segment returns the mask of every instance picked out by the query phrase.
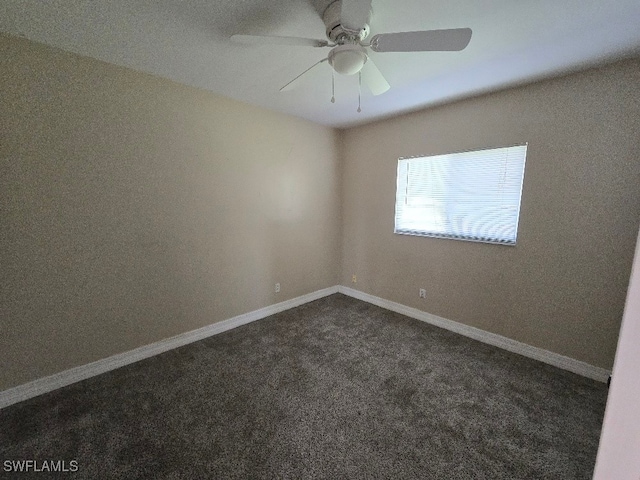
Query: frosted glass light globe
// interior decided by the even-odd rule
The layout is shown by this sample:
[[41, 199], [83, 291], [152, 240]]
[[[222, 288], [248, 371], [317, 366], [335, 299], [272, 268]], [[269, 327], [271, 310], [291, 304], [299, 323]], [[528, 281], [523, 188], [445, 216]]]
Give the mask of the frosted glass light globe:
[[340, 45], [331, 50], [328, 56], [329, 63], [336, 72], [343, 75], [353, 75], [357, 73], [362, 69], [368, 58], [364, 48], [358, 45], [346, 44], [348, 45]]

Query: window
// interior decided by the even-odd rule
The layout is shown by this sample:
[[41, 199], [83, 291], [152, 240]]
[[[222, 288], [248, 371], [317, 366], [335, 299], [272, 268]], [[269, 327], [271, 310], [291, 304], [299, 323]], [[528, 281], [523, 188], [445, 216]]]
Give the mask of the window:
[[396, 202], [395, 233], [512, 245], [516, 243], [518, 221], [527, 145], [515, 146], [425, 157], [403, 158], [398, 160]]

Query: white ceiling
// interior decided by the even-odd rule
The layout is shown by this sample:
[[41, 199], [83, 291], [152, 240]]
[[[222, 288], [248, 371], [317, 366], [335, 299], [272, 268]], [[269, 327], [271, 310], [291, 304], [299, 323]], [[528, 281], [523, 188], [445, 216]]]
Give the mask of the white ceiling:
[[81, 54], [209, 90], [219, 94], [335, 127], [349, 126], [410, 110], [538, 79], [640, 53], [640, 0], [458, 0], [374, 0], [370, 34], [429, 29], [470, 27], [474, 33], [469, 45], [463, 52], [371, 53], [372, 57], [393, 88], [376, 98], [363, 88], [362, 113], [357, 113], [357, 77], [336, 77], [336, 104], [331, 103], [331, 68], [325, 63], [313, 70], [295, 90], [281, 93], [279, 88], [327, 54], [329, 49], [282, 46], [249, 46], [232, 42], [228, 39], [234, 33], [298, 36], [326, 39], [321, 14], [331, 0], [104, 0], [1, 0], [0, 5], [0, 30]]

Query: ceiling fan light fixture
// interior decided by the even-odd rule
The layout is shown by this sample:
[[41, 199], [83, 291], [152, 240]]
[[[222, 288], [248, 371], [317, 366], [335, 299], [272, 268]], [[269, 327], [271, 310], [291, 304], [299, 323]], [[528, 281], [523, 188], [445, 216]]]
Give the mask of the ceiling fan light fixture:
[[332, 49], [328, 56], [329, 63], [336, 72], [343, 75], [353, 75], [361, 71], [368, 58], [365, 50], [362, 46], [354, 44], [342, 44]]

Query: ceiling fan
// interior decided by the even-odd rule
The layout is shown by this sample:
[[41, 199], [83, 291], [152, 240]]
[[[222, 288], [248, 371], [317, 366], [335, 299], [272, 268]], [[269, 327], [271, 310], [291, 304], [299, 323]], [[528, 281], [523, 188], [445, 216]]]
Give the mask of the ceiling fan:
[[[304, 75], [320, 64], [328, 62], [334, 71], [343, 75], [359, 75], [359, 84], [364, 83], [374, 95], [380, 95], [391, 87], [367, 53], [367, 49], [377, 52], [414, 52], [437, 51], [461, 51], [470, 43], [472, 32], [471, 28], [462, 28], [375, 34], [369, 42], [365, 42], [370, 32], [369, 24], [371, 13], [371, 0], [334, 0], [323, 12], [323, 21], [326, 27], [327, 40], [280, 36], [244, 35], [233, 35], [230, 39], [245, 43], [313, 47], [319, 48], [330, 47], [329, 55], [313, 65], [282, 87], [280, 91], [292, 90]], [[330, 101], [335, 102], [335, 96]]]

